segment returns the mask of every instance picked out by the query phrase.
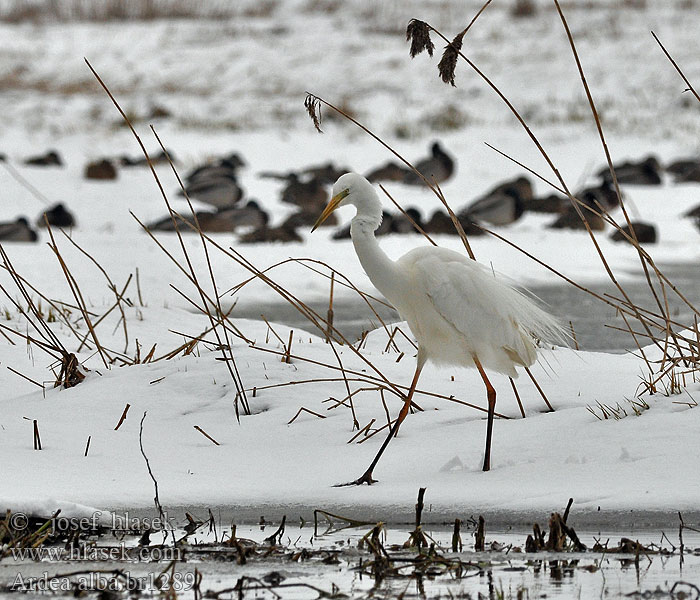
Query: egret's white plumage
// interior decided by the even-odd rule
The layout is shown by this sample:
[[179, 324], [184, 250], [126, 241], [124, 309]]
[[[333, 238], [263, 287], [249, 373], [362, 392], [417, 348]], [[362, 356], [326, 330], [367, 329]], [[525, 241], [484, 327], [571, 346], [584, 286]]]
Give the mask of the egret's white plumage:
[[415, 248], [394, 262], [381, 249], [374, 235], [381, 222], [381, 203], [373, 186], [363, 177], [354, 173], [347, 173], [338, 179], [333, 188], [333, 198], [317, 221], [317, 226], [339, 206], [353, 204], [358, 211], [351, 223], [351, 235], [354, 247], [363, 268], [374, 285], [396, 309], [418, 341], [418, 352], [416, 373], [404, 407], [395, 427], [365, 475], [353, 483], [372, 483], [371, 471], [406, 413], [420, 372], [427, 359], [438, 364], [477, 367], [487, 387], [489, 402], [489, 421], [484, 471], [489, 469], [490, 440], [495, 400], [495, 393], [484, 372], [484, 368], [517, 378], [516, 366], [528, 367], [537, 360], [537, 340], [554, 343], [565, 338], [559, 323], [527, 296], [496, 277], [490, 269], [455, 251], [431, 246]]
[[382, 282], [373, 282], [385, 295], [405, 320], [429, 359], [437, 364], [473, 366], [476, 355], [485, 368], [517, 378], [516, 366], [531, 366], [537, 359], [536, 339], [550, 339], [557, 336], [559, 328], [556, 322], [522, 293], [499, 280], [491, 270], [455, 251], [437, 247], [422, 247], [409, 251], [396, 262], [396, 267], [405, 275], [410, 291], [409, 295], [393, 298], [392, 290], [382, 290]]

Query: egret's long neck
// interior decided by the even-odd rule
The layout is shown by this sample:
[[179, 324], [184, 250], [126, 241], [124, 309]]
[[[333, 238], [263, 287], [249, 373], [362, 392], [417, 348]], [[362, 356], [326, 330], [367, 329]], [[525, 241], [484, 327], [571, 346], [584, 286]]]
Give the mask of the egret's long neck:
[[394, 298], [402, 283], [395, 262], [388, 257], [378, 244], [374, 232], [381, 224], [374, 219], [358, 215], [351, 221], [351, 236], [356, 253], [364, 270], [373, 284], [390, 302], [396, 306], [396, 302]]

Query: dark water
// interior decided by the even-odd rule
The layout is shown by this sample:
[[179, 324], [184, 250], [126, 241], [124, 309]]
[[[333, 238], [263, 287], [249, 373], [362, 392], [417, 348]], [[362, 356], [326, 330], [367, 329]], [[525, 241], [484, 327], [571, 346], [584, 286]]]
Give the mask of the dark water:
[[[558, 285], [538, 287], [531, 290], [548, 305], [552, 313], [565, 322], [572, 321], [578, 345], [583, 349], [590, 350], [621, 351], [636, 348], [636, 344], [628, 332], [624, 319], [618, 315], [616, 309], [587, 293], [579, 290], [570, 285]], [[677, 288], [690, 303], [700, 311], [700, 263], [685, 263], [670, 265], [659, 265], [659, 269]], [[643, 273], [639, 272], [635, 281], [621, 284], [631, 301], [638, 306], [659, 314], [659, 309]], [[689, 327], [693, 326], [694, 311], [678, 295], [666, 286], [666, 296], [670, 318]], [[603, 296], [609, 294], [618, 298], [622, 298], [620, 291], [611, 283], [603, 285], [587, 286], [593, 291]], [[665, 303], [662, 293], [657, 283], [655, 289], [661, 302]], [[640, 323], [629, 320], [635, 331], [641, 331]], [[649, 341], [640, 337], [641, 344], [646, 345]], [[622, 328], [626, 331], [619, 331], [614, 328]]]
[[[624, 320], [616, 314], [616, 310], [595, 297], [568, 284], [563, 284], [533, 287], [529, 289], [546, 304], [549, 311], [564, 323], [572, 322], [578, 346], [585, 350], [622, 352], [637, 347], [627, 330], [618, 332], [614, 327], [627, 329]], [[336, 299], [334, 306], [334, 324], [350, 341], [359, 338], [363, 331], [376, 328], [379, 324], [367, 307], [360, 299]], [[259, 318], [262, 313], [269, 320], [309, 330], [312, 325], [292, 306], [286, 303], [261, 303], [254, 306], [244, 306], [236, 308], [235, 315], [241, 318]], [[689, 302], [700, 309], [700, 265], [696, 263], [659, 265], [660, 269], [683, 294]], [[626, 293], [634, 304], [658, 313], [658, 308], [642, 272], [636, 274], [635, 281], [622, 283]], [[669, 311], [672, 319], [689, 326], [693, 325], [693, 312], [678, 295], [667, 288]], [[375, 303], [375, 308], [383, 320], [388, 323], [399, 321], [399, 316], [394, 310]], [[621, 298], [620, 291], [612, 284], [586, 286], [600, 295], [610, 294]], [[312, 303], [308, 305], [322, 315], [326, 314], [327, 306], [325, 302]], [[633, 329], [641, 329], [637, 322]], [[645, 341], [640, 338], [643, 346]]]

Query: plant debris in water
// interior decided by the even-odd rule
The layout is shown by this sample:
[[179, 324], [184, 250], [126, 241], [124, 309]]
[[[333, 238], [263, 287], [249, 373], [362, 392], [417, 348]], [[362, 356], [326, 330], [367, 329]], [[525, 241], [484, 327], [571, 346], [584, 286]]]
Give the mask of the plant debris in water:
[[[679, 546], [675, 546], [664, 536], [668, 546], [644, 544], [624, 536], [616, 546], [597, 540], [589, 550], [567, 522], [571, 499], [563, 515], [555, 511], [550, 517], [548, 536], [535, 524], [523, 547], [494, 541], [485, 544], [485, 519], [481, 516], [464, 522], [473, 532], [473, 547], [463, 551], [460, 531], [463, 521], [456, 519], [450, 547], [444, 546], [425, 530], [422, 522], [425, 488], [421, 488], [416, 506], [415, 526], [404, 543], [388, 543], [385, 523], [377, 523], [353, 545], [352, 538], [338, 538], [341, 530], [366, 526], [367, 522], [319, 510], [314, 511], [314, 530], [308, 544], [301, 544], [301, 534], [294, 540], [286, 535], [286, 516], [272, 534], [258, 541], [239, 536], [235, 525], [220, 531], [210, 510], [208, 519], [200, 520], [186, 512], [187, 523], [181, 529], [153, 530], [132, 525], [122, 530], [88, 523], [85, 527], [61, 527], [56, 525], [75, 521], [59, 518], [60, 510], [49, 519], [34, 518], [18, 519], [21, 514], [8, 512], [0, 518], [0, 559], [13, 558], [15, 572], [30, 571], [33, 563], [73, 564], [89, 560], [84, 569], [71, 568], [40, 578], [23, 577], [23, 587], [4, 573], [0, 582], [0, 593], [40, 591], [64, 596], [98, 592], [112, 599], [136, 592], [176, 599], [179, 592], [192, 590], [195, 599], [233, 597], [285, 597], [285, 593], [311, 592], [315, 597], [336, 598], [369, 594], [378, 597], [392, 597], [413, 584], [422, 597], [438, 588], [426, 586], [449, 585], [449, 597], [473, 598], [463, 587], [472, 577], [474, 586], [485, 584], [496, 594], [502, 581], [494, 581], [494, 574], [506, 577], [508, 572], [525, 573], [537, 577], [548, 571], [550, 584], [572, 578], [576, 572], [594, 572], [604, 568], [600, 555], [617, 555], [614, 565], [639, 567], [640, 560], [651, 562], [654, 555], [685, 557], [700, 556], [700, 548], [689, 551], [683, 547], [683, 529], [695, 531], [680, 519]], [[328, 590], [316, 582], [320, 574], [327, 581], [343, 572], [352, 573], [353, 584], [347, 594], [333, 582]], [[698, 597], [695, 585], [679, 581], [663, 593], [670, 598]], [[137, 564], [148, 570], [146, 576], [133, 576], [124, 566]], [[212, 580], [203, 576], [215, 567], [220, 589], [211, 589]], [[238, 564], [235, 574], [214, 564]], [[292, 565], [307, 565], [301, 572], [290, 576]], [[319, 516], [329, 524], [326, 532], [319, 532]], [[163, 543], [154, 543], [151, 538], [163, 534]], [[305, 573], [315, 577], [311, 582], [302, 580]], [[270, 524], [261, 517], [260, 531]], [[35, 588], [43, 581], [47, 588]], [[109, 567], [96, 569], [95, 563]], [[372, 589], [362, 589], [362, 581]], [[307, 524], [301, 519], [300, 530]]]

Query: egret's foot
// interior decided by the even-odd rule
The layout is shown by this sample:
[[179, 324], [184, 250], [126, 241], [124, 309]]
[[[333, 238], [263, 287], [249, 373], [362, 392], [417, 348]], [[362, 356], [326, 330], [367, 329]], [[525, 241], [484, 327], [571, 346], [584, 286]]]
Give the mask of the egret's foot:
[[353, 481], [345, 483], [339, 484], [334, 485], [333, 487], [346, 487], [355, 485], [359, 486], [364, 484], [371, 485], [379, 480], [373, 479], [371, 471], [366, 471], [361, 477]]
[[483, 466], [483, 471], [486, 472], [490, 470], [490, 460], [488, 459], [486, 459]]

